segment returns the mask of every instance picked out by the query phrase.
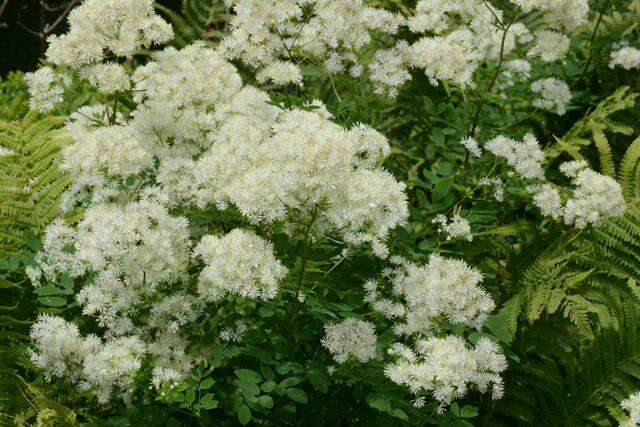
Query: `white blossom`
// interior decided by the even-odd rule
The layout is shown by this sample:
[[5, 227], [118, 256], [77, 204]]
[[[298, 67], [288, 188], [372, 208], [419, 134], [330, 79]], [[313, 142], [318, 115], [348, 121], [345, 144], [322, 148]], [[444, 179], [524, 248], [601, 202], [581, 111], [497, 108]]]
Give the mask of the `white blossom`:
[[564, 81], [553, 78], [539, 79], [531, 84], [531, 91], [541, 97], [534, 99], [533, 104], [536, 107], [552, 111], [561, 116], [565, 114], [567, 106], [571, 100], [572, 97], [571, 92], [568, 86]]
[[385, 368], [385, 375], [393, 382], [407, 387], [412, 393], [419, 395], [425, 392], [431, 393], [434, 399], [443, 404], [449, 404], [454, 400], [464, 397], [470, 389], [476, 389], [482, 393], [491, 390], [494, 399], [502, 398], [502, 379], [500, 375], [507, 367], [506, 359], [496, 344], [487, 338], [481, 338], [473, 348], [468, 348], [463, 339], [450, 335], [442, 338], [433, 337], [418, 341], [415, 360], [409, 360], [401, 356], [397, 361], [389, 364]]
[[631, 395], [626, 399], [620, 402], [621, 408], [629, 414], [627, 419], [623, 420], [619, 426], [628, 427], [636, 426], [640, 425], [640, 392]]
[[442, 214], [438, 214], [431, 222], [439, 225], [439, 231], [443, 232], [447, 239], [448, 240], [461, 238], [470, 241], [474, 240], [470, 225], [467, 219], [464, 218], [457, 214], [454, 215], [450, 218]]
[[626, 70], [636, 69], [640, 69], [640, 50], [634, 47], [626, 46], [612, 52], [609, 64], [610, 68], [620, 67]]
[[364, 363], [378, 356], [377, 347], [377, 338], [374, 325], [369, 322], [364, 321], [353, 318], [348, 318], [339, 323], [330, 323], [325, 325], [325, 335], [322, 341], [322, 345], [332, 354], [334, 359], [337, 363], [341, 364], [352, 358]]
[[535, 45], [528, 51], [528, 56], [533, 57], [538, 57], [545, 62], [553, 62], [564, 58], [569, 49], [570, 43], [569, 38], [565, 35], [555, 31], [547, 30], [543, 30], [535, 33]]
[[520, 142], [501, 135], [489, 141], [485, 144], [485, 148], [496, 156], [505, 158], [507, 164], [516, 170], [519, 174], [525, 178], [531, 179], [535, 178], [540, 179], [544, 179], [544, 171], [542, 167], [542, 162], [544, 158], [544, 154], [539, 145], [537, 140], [533, 134], [526, 134]]
[[253, 233], [239, 229], [234, 229], [223, 237], [204, 235], [194, 250], [194, 255], [200, 257], [205, 262], [205, 267], [200, 274], [198, 284], [198, 292], [206, 301], [215, 301], [230, 293], [249, 298], [266, 300], [273, 299], [277, 294], [279, 283], [286, 274], [287, 269], [275, 258], [271, 244]]

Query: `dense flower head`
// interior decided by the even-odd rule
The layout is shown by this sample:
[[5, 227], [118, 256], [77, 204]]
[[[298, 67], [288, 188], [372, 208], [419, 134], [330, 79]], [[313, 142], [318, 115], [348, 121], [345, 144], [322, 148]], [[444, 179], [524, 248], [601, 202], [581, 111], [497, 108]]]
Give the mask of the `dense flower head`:
[[288, 0], [284, 1], [234, 0], [227, 3], [232, 6], [235, 13], [230, 22], [230, 32], [222, 41], [221, 49], [229, 58], [240, 59], [246, 64], [259, 69], [258, 79], [263, 82], [270, 81], [277, 85], [302, 84], [301, 73], [292, 61], [299, 56], [309, 56], [322, 63], [328, 72], [335, 73], [349, 70], [352, 75], [358, 75], [357, 55], [371, 40], [369, 32], [375, 30], [391, 34], [395, 33], [402, 22], [403, 18], [384, 9], [365, 6], [363, 0]]
[[620, 426], [625, 427], [631, 427], [640, 425], [640, 392], [631, 395], [620, 403], [621, 408], [629, 414], [627, 419], [623, 420], [620, 424]]
[[76, 68], [101, 61], [106, 52], [119, 56], [132, 55], [137, 50], [143, 47], [147, 47], [154, 43], [161, 44], [170, 40], [174, 36], [171, 26], [154, 13], [153, 0], [84, 0], [81, 5], [73, 9], [69, 15], [69, 32], [60, 36], [50, 36], [47, 58], [56, 65], [68, 65]]
[[490, 296], [480, 285], [483, 277], [480, 272], [468, 266], [464, 261], [444, 258], [432, 253], [427, 264], [419, 266], [402, 259], [393, 259], [399, 265], [386, 273], [392, 285], [394, 298], [390, 299], [383, 296], [383, 290], [376, 281], [370, 281], [365, 285], [366, 301], [373, 305], [374, 309], [388, 318], [399, 320], [394, 326], [394, 332], [400, 336], [410, 336], [416, 334], [429, 335], [435, 332], [443, 320], [455, 324], [460, 324], [475, 328], [481, 329], [488, 315], [496, 307]]
[[535, 94], [539, 95], [539, 98], [534, 99], [533, 104], [536, 107], [552, 111], [561, 116], [565, 114], [567, 106], [571, 100], [572, 97], [571, 92], [568, 86], [564, 81], [554, 78], [543, 79], [537, 80], [531, 84], [531, 91]]
[[213, 301], [218, 300], [228, 293], [236, 294], [247, 298], [268, 300], [274, 298], [278, 291], [279, 283], [286, 274], [287, 270], [275, 257], [271, 244], [255, 234], [251, 232], [239, 229], [234, 229], [223, 237], [204, 235], [194, 250], [194, 255], [203, 259], [205, 267], [199, 275], [198, 286], [198, 293], [207, 301]]
[[612, 51], [610, 60], [609, 65], [610, 68], [620, 67], [626, 70], [636, 69], [640, 69], [640, 50], [634, 47], [625, 46], [613, 51]]
[[[464, 397], [470, 389], [475, 389], [483, 393], [490, 390], [494, 399], [500, 399], [503, 394], [503, 383], [500, 373], [506, 369], [507, 365], [506, 359], [496, 344], [487, 338], [481, 338], [474, 347], [468, 348], [464, 340], [456, 336], [451, 335], [441, 338], [435, 337], [419, 340], [415, 351], [403, 346], [397, 347], [395, 352], [398, 356], [398, 360], [385, 366], [385, 374], [392, 382], [405, 386], [414, 394], [419, 396], [424, 393], [431, 393], [434, 399], [441, 403], [448, 404], [454, 400]], [[396, 351], [401, 349], [405, 351]]]
[[343, 363], [352, 358], [362, 363], [366, 362], [377, 357], [377, 338], [374, 325], [369, 322], [364, 321], [353, 318], [348, 318], [339, 323], [330, 323], [325, 325], [325, 335], [322, 341], [322, 345], [330, 352], [337, 363]]
[[542, 162], [544, 159], [544, 154], [538, 143], [536, 137], [532, 134], [526, 134], [520, 142], [501, 135], [489, 141], [485, 145], [485, 149], [498, 157], [502, 157], [506, 160], [507, 164], [513, 168], [523, 177], [529, 179], [544, 179], [544, 171], [542, 167]]
[[65, 77], [59, 75], [50, 67], [42, 67], [33, 72], [25, 74], [25, 80], [28, 86], [30, 98], [30, 108], [43, 112], [47, 112], [51, 110], [63, 100], [64, 85]]
[[533, 194], [534, 205], [539, 208], [542, 214], [557, 219], [562, 219], [567, 225], [571, 225], [577, 228], [584, 228], [589, 225], [595, 225], [608, 218], [623, 215], [625, 211], [625, 203], [620, 184], [609, 176], [603, 175], [590, 169], [586, 161], [572, 161], [561, 164], [559, 168], [561, 172], [572, 180], [571, 195], [563, 199], [558, 188], [550, 183], [539, 184], [530, 186], [528, 190]]
[[83, 390], [91, 390], [102, 404], [108, 402], [114, 390], [125, 392], [133, 385], [134, 378], [141, 366], [141, 356], [146, 349], [143, 343], [137, 336], [119, 337], [104, 342], [95, 336], [82, 337], [79, 333], [77, 326], [57, 316], [42, 314], [32, 326], [31, 335], [39, 349], [30, 351], [31, 360], [49, 375], [64, 376], [76, 383]]
[[567, 224], [574, 225], [578, 228], [583, 228], [590, 224], [595, 224], [607, 218], [619, 216], [623, 214], [625, 210], [625, 203], [620, 185], [612, 178], [586, 168], [579, 171], [573, 180], [574, 189], [572, 198], [567, 201], [564, 211], [564, 219]]
[[449, 218], [445, 215], [439, 213], [432, 221], [432, 223], [437, 224], [440, 231], [445, 235], [447, 240], [463, 238], [468, 241], [473, 241], [473, 236], [470, 225], [467, 219], [464, 218], [457, 214], [454, 215]]

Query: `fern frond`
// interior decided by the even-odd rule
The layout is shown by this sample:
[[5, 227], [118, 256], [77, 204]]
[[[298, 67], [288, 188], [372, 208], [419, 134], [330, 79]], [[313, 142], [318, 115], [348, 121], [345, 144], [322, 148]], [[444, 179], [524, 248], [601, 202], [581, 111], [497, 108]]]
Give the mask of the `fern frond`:
[[40, 118], [33, 112], [29, 112], [21, 122], [0, 122], [0, 144], [14, 151], [16, 155], [0, 157], [0, 193], [4, 202], [0, 205], [0, 250], [6, 251], [10, 248], [17, 250], [22, 243], [24, 231], [29, 230], [37, 233], [54, 218], [61, 196], [70, 184], [69, 179], [58, 167], [60, 149], [69, 142], [59, 128], [66, 120], [62, 117], [48, 117]]
[[605, 134], [601, 125], [591, 121], [589, 125], [592, 131], [594, 141], [600, 157], [600, 168], [602, 173], [611, 177], [616, 177], [616, 173], [610, 146]]

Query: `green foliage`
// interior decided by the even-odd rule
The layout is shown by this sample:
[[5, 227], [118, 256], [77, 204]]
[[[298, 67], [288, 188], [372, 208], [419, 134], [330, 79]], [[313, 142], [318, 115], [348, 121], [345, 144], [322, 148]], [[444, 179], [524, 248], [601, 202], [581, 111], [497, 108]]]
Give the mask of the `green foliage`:
[[65, 117], [51, 117], [39, 118], [33, 113], [29, 113], [22, 121], [0, 122], [0, 146], [10, 150], [14, 153], [0, 158], [0, 190], [3, 200], [0, 210], [0, 250], [6, 251], [23, 242], [25, 230], [38, 233], [55, 217], [59, 201], [69, 184], [68, 177], [58, 168], [59, 150], [68, 142], [59, 128], [65, 121]]
[[0, 120], [17, 120], [25, 115], [28, 111], [28, 106], [29, 96], [27, 90], [27, 86], [24, 80], [24, 74], [21, 72], [11, 72], [6, 76], [4, 80], [0, 79]]
[[[530, 340], [522, 363], [513, 366], [506, 392], [511, 398], [498, 404], [495, 410], [498, 415], [485, 425], [513, 425], [514, 419], [518, 425], [570, 426], [611, 426], [622, 420], [623, 414], [619, 406], [621, 400], [636, 392], [640, 378], [640, 312], [636, 301], [617, 301], [617, 328], [607, 328], [600, 331], [593, 340], [574, 340], [550, 330], [544, 337], [527, 334], [526, 338]], [[517, 384], [528, 384], [525, 391]], [[552, 328], [552, 323], [546, 323], [543, 327]]]
[[178, 47], [182, 47], [197, 40], [203, 40], [213, 42], [218, 41], [224, 34], [223, 30], [225, 24], [229, 18], [229, 11], [223, 0], [182, 0], [182, 4], [181, 15], [171, 9], [162, 5], [156, 3], [155, 7], [159, 10], [174, 27], [175, 34], [175, 38], [174, 42]]

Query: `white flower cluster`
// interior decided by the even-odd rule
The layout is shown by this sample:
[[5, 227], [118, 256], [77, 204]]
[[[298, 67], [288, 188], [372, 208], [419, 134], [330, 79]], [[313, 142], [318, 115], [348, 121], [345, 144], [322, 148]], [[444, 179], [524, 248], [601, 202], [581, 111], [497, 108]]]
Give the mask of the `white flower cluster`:
[[386, 318], [400, 320], [393, 327], [394, 334], [407, 343], [395, 342], [388, 351], [393, 360], [385, 365], [385, 374], [394, 383], [405, 386], [415, 395], [414, 405], [419, 408], [425, 403], [424, 393], [430, 393], [442, 405], [450, 404], [453, 400], [464, 397], [469, 389], [476, 389], [483, 393], [490, 390], [495, 399], [501, 398], [503, 391], [501, 374], [506, 368], [506, 359], [497, 345], [488, 339], [482, 338], [470, 349], [464, 338], [455, 335], [439, 336], [443, 325], [462, 325], [480, 330], [495, 305], [488, 293], [481, 288], [482, 274], [461, 260], [447, 259], [432, 253], [426, 266], [418, 266], [402, 258], [396, 257], [392, 260], [398, 267], [384, 271], [384, 275], [392, 284], [394, 299], [383, 297], [383, 290], [377, 281], [371, 280], [365, 284], [365, 301]]
[[610, 68], [620, 67], [626, 70], [636, 69], [640, 69], [640, 50], [633, 47], [626, 46], [612, 52], [609, 64]]
[[330, 74], [347, 71], [354, 76], [360, 75], [362, 67], [358, 65], [358, 53], [371, 42], [370, 31], [375, 30], [394, 35], [404, 18], [383, 9], [365, 6], [362, 0], [234, 0], [226, 2], [232, 6], [235, 13], [229, 24], [230, 32], [222, 42], [221, 48], [230, 59], [241, 59], [245, 64], [259, 69], [257, 79], [261, 82], [271, 82], [278, 85], [303, 83], [301, 71], [292, 61], [300, 57], [308, 58], [320, 63]]
[[[566, 162], [560, 165], [560, 171], [572, 180], [572, 195], [564, 200], [558, 187], [547, 181], [542, 166], [544, 159], [544, 154], [533, 134], [526, 134], [521, 143], [504, 136], [498, 136], [485, 144], [485, 148], [496, 156], [505, 158], [508, 164], [524, 178], [534, 182], [527, 189], [533, 196], [533, 202], [543, 215], [557, 220], [562, 219], [566, 224], [581, 228], [591, 225], [595, 225], [607, 218], [623, 215], [625, 210], [625, 203], [621, 187], [615, 179], [601, 174], [590, 169], [585, 161], [576, 161]], [[491, 185], [492, 181], [487, 178], [482, 180], [481, 185]]]
[[469, 153], [470, 154], [475, 157], [480, 157], [482, 156], [482, 152], [480, 146], [479, 148], [478, 142], [476, 138], [469, 136], [471, 137], [466, 137], [461, 140], [460, 142]]
[[523, 138], [521, 142], [515, 140], [501, 135], [485, 143], [485, 149], [498, 157], [504, 157], [508, 165], [515, 169], [521, 176], [527, 179], [544, 179], [544, 171], [542, 167], [542, 162], [544, 158], [544, 154], [540, 147], [536, 138], [533, 134], [526, 134]]
[[[546, 62], [562, 60], [570, 48], [569, 38], [562, 32], [572, 30], [586, 21], [589, 9], [587, 0], [560, 0], [551, 2], [535, 1], [515, 1], [526, 13], [535, 10], [542, 12], [542, 26], [533, 36], [522, 22], [508, 23], [503, 11], [482, 0], [468, 0], [455, 2], [443, 0], [419, 0], [412, 15], [407, 17], [406, 24], [411, 32], [425, 35], [411, 45], [404, 41], [398, 41], [395, 47], [378, 51], [369, 66], [370, 76], [380, 94], [396, 95], [399, 87], [411, 78], [408, 69], [412, 67], [423, 69], [433, 85], [442, 80], [465, 86], [474, 86], [473, 75], [483, 61], [494, 61], [514, 53], [518, 44], [526, 47], [528, 57]], [[513, 76], [514, 70], [528, 79], [531, 68], [530, 64], [523, 59], [514, 59], [505, 63], [505, 70]]]
[[528, 55], [530, 57], [540, 57], [541, 60], [545, 62], [554, 62], [564, 58], [569, 49], [570, 41], [566, 35], [552, 30], [544, 30], [536, 33], [535, 36], [535, 45], [529, 50]]
[[[287, 270], [275, 256], [272, 244], [252, 232], [236, 229], [224, 236], [205, 235], [195, 242], [186, 215], [201, 208], [226, 208], [230, 203], [256, 225], [280, 221], [285, 231], [307, 230], [314, 241], [332, 232], [349, 244], [369, 243], [378, 256], [387, 256], [386, 239], [391, 229], [404, 222], [408, 215], [404, 185], [379, 166], [390, 151], [386, 138], [366, 124], [345, 129], [334, 123], [324, 105], [317, 101], [303, 108], [283, 110], [269, 103], [268, 93], [243, 85], [238, 71], [217, 51], [197, 42], [180, 50], [170, 47], [153, 54], [150, 61], [130, 75], [120, 64], [103, 60], [135, 54], [135, 50], [168, 40], [171, 29], [153, 13], [152, 1], [86, 0], [71, 15], [69, 33], [53, 39], [47, 55], [53, 64], [72, 70], [70, 76], [87, 80], [112, 101], [122, 96], [119, 92], [130, 91], [134, 101], [130, 112], [111, 103], [83, 106], [70, 116], [66, 129], [73, 142], [62, 150], [63, 164], [73, 182], [63, 205], [67, 211], [80, 207], [85, 216], [72, 226], [58, 219], [46, 229], [41, 251], [36, 254], [37, 267], [27, 269], [35, 287], [70, 277], [79, 288], [76, 299], [84, 315], [95, 318], [100, 336], [81, 336], [77, 326], [58, 318], [42, 318], [33, 331], [38, 365], [51, 374], [66, 377], [105, 402], [117, 391], [128, 393], [134, 387], [132, 379], [144, 364], [152, 367], [152, 385], [182, 380], [200, 356], [186, 354], [188, 328], [204, 314], [206, 306], [230, 293], [246, 298], [273, 299]], [[324, 37], [338, 37], [335, 50], [347, 51], [362, 47], [360, 28], [392, 29], [394, 17], [349, 1], [318, 1], [313, 20], [327, 20], [334, 15], [349, 17], [350, 4], [358, 14], [348, 31]], [[29, 77], [36, 108], [49, 108], [58, 101], [64, 79], [56, 67], [41, 69]], [[238, 325], [226, 338], [237, 341], [246, 327]], [[200, 268], [197, 289], [191, 291], [188, 278]]]
[[620, 424], [621, 427], [634, 427], [640, 425], [640, 392], [639, 392], [629, 396], [629, 397], [621, 402], [620, 403], [621, 408], [629, 414], [628, 418], [622, 421]]
[[503, 395], [503, 381], [500, 375], [507, 367], [506, 357], [501, 353], [499, 346], [487, 338], [481, 338], [473, 348], [468, 348], [466, 342], [460, 337], [450, 335], [442, 338], [434, 337], [418, 340], [414, 350], [400, 343], [394, 344], [393, 351], [399, 359], [385, 367], [385, 374], [394, 383], [405, 386], [414, 394], [418, 396], [429, 391], [440, 404], [449, 404], [456, 399], [463, 398], [471, 388], [483, 393], [490, 391], [493, 399], [500, 399]]
[[613, 178], [603, 175], [588, 168], [586, 161], [573, 161], [560, 164], [560, 170], [568, 177], [572, 179], [573, 188], [571, 197], [564, 202], [558, 189], [552, 185], [547, 183], [528, 188], [534, 195], [533, 201], [543, 215], [552, 217], [556, 219], [562, 218], [567, 225], [572, 225], [578, 228], [583, 228], [589, 225], [595, 225], [607, 218], [623, 215], [625, 210], [625, 203], [620, 185]]
[[439, 231], [445, 234], [447, 240], [453, 240], [461, 238], [470, 241], [474, 240], [470, 225], [467, 219], [464, 218], [457, 214], [454, 215], [450, 218], [442, 214], [438, 214], [431, 222], [439, 225]]
[[478, 329], [482, 327], [488, 314], [493, 310], [495, 306], [490, 296], [480, 285], [482, 274], [469, 266], [462, 260], [448, 259], [432, 254], [427, 265], [419, 266], [402, 259], [396, 261], [400, 263], [396, 269], [388, 272], [393, 288], [393, 294], [403, 299], [404, 303], [397, 303], [381, 296], [376, 282], [368, 282], [365, 288], [367, 294], [366, 300], [373, 304], [375, 310], [390, 318], [398, 318], [403, 321], [394, 325], [394, 332], [398, 335], [429, 334], [434, 332], [441, 321], [445, 320], [454, 324], [461, 324]]
[[198, 285], [198, 293], [206, 301], [215, 301], [220, 299], [228, 293], [236, 294], [247, 298], [268, 300], [274, 298], [277, 293], [279, 283], [287, 273], [287, 269], [275, 258], [271, 244], [254, 233], [238, 229], [234, 229], [222, 238], [211, 235], [204, 235], [194, 250], [194, 255], [200, 257], [204, 261], [205, 267], [200, 274]]
[[82, 390], [90, 390], [96, 394], [100, 403], [107, 403], [115, 390], [125, 393], [130, 392], [136, 375], [141, 366], [141, 357], [145, 351], [145, 344], [135, 336], [117, 337], [105, 342], [92, 335], [82, 338], [76, 325], [65, 321], [61, 317], [44, 314], [38, 317], [31, 330], [31, 335], [39, 349], [30, 351], [31, 359], [35, 365], [43, 369], [47, 375], [65, 376], [71, 381], [77, 383]]
[[[103, 94], [107, 95], [130, 90], [132, 85], [127, 70], [121, 65], [115, 62], [102, 62], [107, 57], [126, 57], [135, 54], [139, 49], [167, 42], [174, 36], [171, 25], [162, 20], [154, 11], [153, 0], [85, 0], [69, 14], [69, 32], [60, 36], [53, 35], [48, 38], [49, 47], [46, 53], [47, 59], [56, 66], [66, 66], [93, 85]], [[31, 97], [31, 107], [43, 112], [52, 110], [56, 104], [61, 102], [64, 89], [71, 81], [70, 77], [64, 73], [58, 73], [49, 67], [44, 67], [25, 76]]]
[[322, 341], [322, 345], [332, 354], [335, 361], [340, 364], [345, 362], [350, 359], [354, 359], [362, 363], [364, 363], [378, 356], [377, 345], [377, 337], [375, 331], [375, 326], [369, 322], [364, 321], [353, 318], [348, 318], [339, 323], [330, 323], [325, 326], [325, 335]]
[[68, 82], [66, 76], [58, 74], [50, 67], [43, 67], [34, 72], [25, 74], [25, 80], [27, 84], [30, 97], [30, 108], [43, 112], [50, 111], [63, 100], [64, 87]]
[[74, 68], [79, 68], [83, 66], [100, 62], [109, 53], [119, 57], [133, 55], [138, 49], [155, 44], [162, 44], [172, 39], [173, 33], [171, 26], [154, 13], [153, 0], [85, 0], [69, 14], [69, 32], [60, 36], [53, 35], [48, 38], [49, 46], [46, 55], [51, 62], [57, 65], [68, 65]]
[[571, 92], [568, 86], [564, 81], [555, 78], [539, 79], [531, 84], [531, 91], [541, 97], [534, 99], [533, 104], [535, 107], [547, 110], [552, 111], [561, 116], [566, 113], [566, 108], [572, 97]]

